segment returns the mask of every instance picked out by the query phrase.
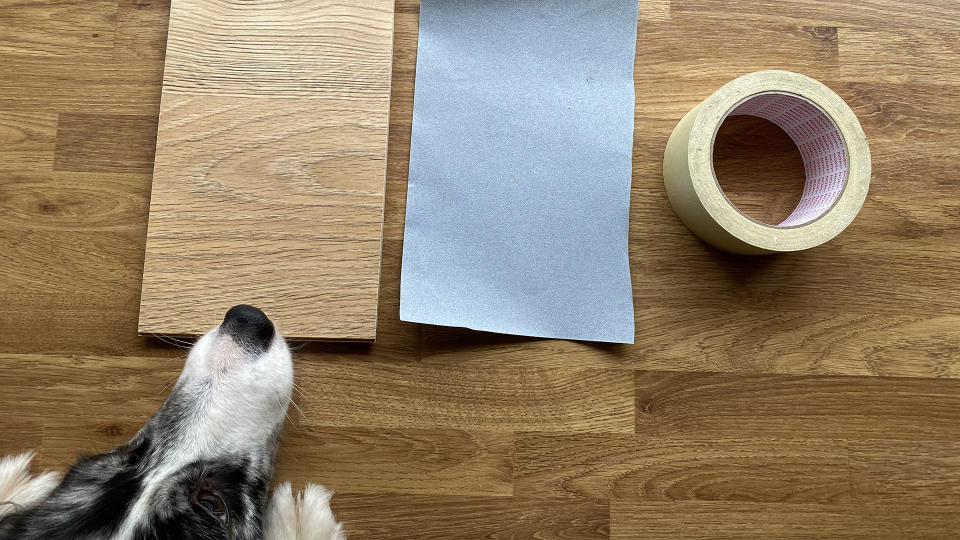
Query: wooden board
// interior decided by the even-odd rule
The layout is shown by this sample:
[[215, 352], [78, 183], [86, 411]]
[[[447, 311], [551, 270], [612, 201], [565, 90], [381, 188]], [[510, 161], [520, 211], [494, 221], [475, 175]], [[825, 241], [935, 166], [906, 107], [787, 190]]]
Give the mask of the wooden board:
[[256, 1], [173, 0], [171, 8], [140, 309], [139, 332], [184, 335], [200, 334], [216, 323], [229, 306], [244, 302], [263, 308], [288, 337], [300, 339], [367, 340], [375, 339], [389, 107], [393, 21], [393, 0], [303, 0], [294, 2]]

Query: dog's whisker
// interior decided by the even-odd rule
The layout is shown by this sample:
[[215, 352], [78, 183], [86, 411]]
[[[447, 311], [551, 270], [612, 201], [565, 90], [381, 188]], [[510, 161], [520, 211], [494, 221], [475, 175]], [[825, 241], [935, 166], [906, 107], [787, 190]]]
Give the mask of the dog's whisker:
[[[298, 412], [301, 420], [307, 420], [307, 417], [297, 402], [293, 400], [290, 400], [290, 405], [292, 405]], [[288, 410], [289, 412], [289, 407]]]
[[172, 346], [183, 349], [188, 349], [192, 346], [192, 342], [185, 340], [180, 339], [175, 337], [163, 334], [153, 334], [156, 338], [165, 343]]
[[[290, 410], [289, 403], [300, 412], [300, 416], [299, 420], [302, 421], [306, 419], [302, 412], [301, 408], [292, 400], [288, 400], [288, 407], [284, 409], [284, 414], [287, 425], [294, 431], [299, 432], [299, 422], [290, 416]], [[277, 398], [277, 404], [283, 406], [279, 398]]]
[[164, 344], [172, 346], [179, 348], [183, 347], [178, 344], [174, 343], [164, 338], [157, 335], [153, 336]]
[[169, 387], [178, 379], [179, 375], [180, 374], [174, 374], [160, 390], [156, 393], [154, 397], [158, 396], [162, 393]]
[[298, 393], [299, 396], [309, 401], [309, 398], [305, 391], [298, 385], [294, 382], [292, 385], [293, 390]]
[[286, 424], [291, 431], [300, 432], [298, 423], [289, 415], [289, 412], [285, 412]]
[[301, 417], [305, 419], [307, 417], [306, 416], [303, 412], [302, 408], [296, 402], [291, 400], [290, 404], [297, 410]]
[[299, 402], [304, 402], [302, 403], [308, 404], [312, 401], [304, 395], [302, 394], [295, 394], [292, 398], [291, 402], [294, 402], [294, 398], [295, 400], [295, 406], [299, 407]]
[[155, 338], [167, 344], [176, 346], [180, 347], [183, 344], [178, 343], [169, 337], [165, 335], [161, 334], [154, 334]]
[[176, 342], [184, 344], [192, 344], [195, 340], [188, 338], [183, 338], [174, 336], [167, 334], [160, 334], [169, 339]]
[[195, 343], [191, 340], [179, 339], [171, 336], [167, 336], [167, 338], [178, 344], [182, 345], [184, 348], [189, 349]]

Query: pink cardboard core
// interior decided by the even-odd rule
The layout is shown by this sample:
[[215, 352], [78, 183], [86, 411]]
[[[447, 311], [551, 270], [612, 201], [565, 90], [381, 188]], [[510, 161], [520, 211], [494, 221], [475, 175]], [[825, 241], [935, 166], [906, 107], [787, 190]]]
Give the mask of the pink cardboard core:
[[758, 116], [776, 124], [787, 133], [799, 149], [804, 164], [806, 179], [800, 202], [789, 216], [776, 227], [788, 227], [802, 225], [813, 221], [825, 214], [839, 198], [845, 186], [848, 170], [848, 158], [844, 141], [838, 127], [826, 113], [813, 103], [797, 96], [772, 92], [759, 94], [748, 99], [731, 111], [728, 116], [743, 115]]

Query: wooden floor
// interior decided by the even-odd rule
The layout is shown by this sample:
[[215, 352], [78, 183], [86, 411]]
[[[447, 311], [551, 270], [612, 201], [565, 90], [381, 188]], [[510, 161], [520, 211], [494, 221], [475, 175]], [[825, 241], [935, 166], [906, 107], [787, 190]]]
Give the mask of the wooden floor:
[[[397, 1], [379, 337], [374, 345], [307, 344], [296, 352], [297, 382], [306, 392], [283, 441], [277, 478], [324, 483], [337, 491], [333, 505], [353, 538], [960, 538], [960, 262], [960, 4], [930, 0], [790, 0], [760, 3], [719, 0], [642, 1], [636, 77], [638, 92], [631, 243], [637, 322], [637, 345], [613, 346], [500, 336], [398, 322], [399, 269], [417, 32], [416, 0]], [[80, 453], [104, 450], [128, 438], [159, 404], [182, 364], [183, 350], [136, 334], [138, 306], [169, 0], [0, 0], [0, 453], [39, 449], [39, 466], [63, 469]], [[861, 120], [873, 150], [874, 182], [860, 217], [835, 241], [809, 252], [762, 259], [721, 254], [697, 241], [672, 214], [661, 185], [660, 164], [666, 138], [681, 115], [735, 75], [770, 67], [795, 70], [824, 81], [849, 102]], [[802, 177], [790, 149], [763, 124], [747, 123], [721, 136], [718, 172], [743, 208], [782, 207], [797, 193], [789, 179]], [[749, 158], [761, 134], [774, 137], [774, 166]], [[781, 196], [754, 187], [757, 175], [784, 189]]]

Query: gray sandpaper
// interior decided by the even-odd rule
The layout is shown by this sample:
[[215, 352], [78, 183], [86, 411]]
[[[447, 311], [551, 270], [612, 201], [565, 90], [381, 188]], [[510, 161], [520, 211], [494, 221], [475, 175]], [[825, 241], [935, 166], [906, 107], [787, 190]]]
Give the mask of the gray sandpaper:
[[530, 336], [627, 343], [634, 340], [633, 306], [628, 254], [628, 229], [634, 108], [633, 69], [638, 8], [636, 0], [421, 0], [420, 23], [402, 267], [400, 318], [406, 321]]

